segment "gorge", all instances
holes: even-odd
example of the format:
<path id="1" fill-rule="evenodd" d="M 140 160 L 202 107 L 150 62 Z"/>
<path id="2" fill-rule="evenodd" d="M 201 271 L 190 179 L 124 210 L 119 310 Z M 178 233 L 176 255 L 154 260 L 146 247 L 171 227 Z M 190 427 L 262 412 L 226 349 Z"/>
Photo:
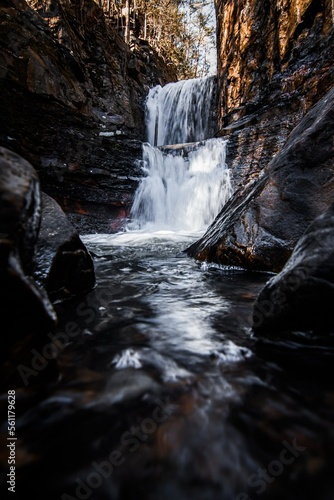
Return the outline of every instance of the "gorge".
<path id="1" fill-rule="evenodd" d="M 1 85 L 0 176 L 0 258 L 2 337 L 0 452 L 0 487 L 5 496 L 12 480 L 17 498 L 120 500 L 134 499 L 261 500 L 327 500 L 333 497 L 333 321 L 331 309 L 333 289 L 333 88 L 333 25 L 331 1 L 216 1 L 218 76 L 180 81 L 148 43 L 139 40 L 131 49 L 111 27 L 97 1 L 22 2 L 6 0 L 0 4 Z M 16 416 L 7 419 L 9 396 Z M 16 462 L 8 477 L 9 458 Z M 6 448 L 8 439 L 15 453 Z"/>

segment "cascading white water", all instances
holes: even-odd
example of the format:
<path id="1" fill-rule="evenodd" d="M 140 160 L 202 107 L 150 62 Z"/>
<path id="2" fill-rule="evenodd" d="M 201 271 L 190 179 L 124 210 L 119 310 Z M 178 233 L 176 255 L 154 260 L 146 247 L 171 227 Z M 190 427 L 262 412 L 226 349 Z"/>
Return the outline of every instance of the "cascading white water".
<path id="1" fill-rule="evenodd" d="M 229 171 L 225 162 L 226 152 L 226 141 L 220 138 L 206 140 L 209 129 L 211 102 L 213 91 L 213 79 L 210 77 L 183 81 L 152 89 L 147 97 L 147 113 L 146 117 L 148 140 L 143 146 L 143 170 L 146 176 L 140 181 L 131 211 L 131 222 L 126 229 L 142 229 L 152 231 L 164 230 L 195 233 L 205 230 L 217 215 L 232 193 Z M 174 145 L 168 148 L 153 146 L 154 142 L 161 144 Z M 189 145 L 189 140 L 199 141 Z M 183 147 L 175 147 L 181 143 Z"/>
<path id="2" fill-rule="evenodd" d="M 178 144 L 192 142 L 201 141 L 210 137 L 210 116 L 212 108 L 212 103 L 214 87 L 214 79 L 211 77 L 206 78 L 190 79 L 168 84 L 163 87 L 157 86 L 150 91 L 146 102 L 146 115 L 147 139 L 150 144 L 156 146 L 171 144 Z"/>
<path id="3" fill-rule="evenodd" d="M 148 144 L 144 145 L 143 157 L 144 169 L 147 175 L 142 180 L 136 193 L 131 213 L 133 219 L 142 227 L 197 232 L 206 228 L 211 223 L 231 194 L 231 185 L 229 173 L 225 163 L 225 157 L 226 141 L 219 139 L 211 139 L 194 146 L 194 150 L 183 156 L 165 152 Z"/>

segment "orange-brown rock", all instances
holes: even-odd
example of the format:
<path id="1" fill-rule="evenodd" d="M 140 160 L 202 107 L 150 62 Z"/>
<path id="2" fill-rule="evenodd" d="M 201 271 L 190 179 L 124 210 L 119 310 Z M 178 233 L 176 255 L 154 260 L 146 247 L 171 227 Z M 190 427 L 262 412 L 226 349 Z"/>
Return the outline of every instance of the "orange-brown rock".
<path id="1" fill-rule="evenodd" d="M 229 166 L 234 169 L 235 187 L 243 185 L 247 177 L 256 175 L 282 147 L 288 135 L 306 113 L 331 87 L 333 80 L 334 43 L 332 0 L 280 0 L 276 2 L 257 0 L 216 0 L 218 55 L 218 104 L 219 134 L 229 137 L 228 162 Z"/>
<path id="2" fill-rule="evenodd" d="M 297 91 L 300 97 L 304 97 L 303 105 L 307 111 L 331 86 L 331 67 L 329 55 L 332 49 L 328 43 L 333 31 L 332 0 L 281 0 L 276 2 L 253 0 L 216 0 L 218 19 L 218 63 L 220 114 L 221 126 L 227 120 L 231 123 L 244 116 L 249 110 L 271 95 L 271 99 L 266 104 L 276 104 L 271 100 L 276 98 L 276 103 L 287 95 Z"/>

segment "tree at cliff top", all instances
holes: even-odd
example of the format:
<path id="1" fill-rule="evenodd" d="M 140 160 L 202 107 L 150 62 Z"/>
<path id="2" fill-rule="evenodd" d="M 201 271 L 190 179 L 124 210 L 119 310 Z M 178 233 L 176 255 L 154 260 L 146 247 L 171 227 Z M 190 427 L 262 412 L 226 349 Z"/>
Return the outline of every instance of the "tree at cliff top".
<path id="1" fill-rule="evenodd" d="M 178 79 L 194 78 L 216 73 L 215 24 L 215 13 L 213 0 L 93 0 L 103 9 L 107 23 L 113 27 L 129 46 L 133 48 L 139 40 L 145 40 L 152 46 L 163 59 L 167 65 L 171 65 L 175 69 Z M 27 3 L 44 17 L 57 10 L 60 4 L 63 8 L 69 8 L 70 0 L 27 0 Z M 84 9 L 84 2 L 82 2 L 82 12 Z"/>
<path id="2" fill-rule="evenodd" d="M 137 38 L 147 40 L 163 58 L 167 64 L 172 64 L 176 69 L 178 78 L 191 78 L 205 76 L 216 71 L 215 62 L 213 54 L 215 50 L 215 24 L 214 5 L 212 0 L 97 0 L 107 17 L 129 45 Z"/>

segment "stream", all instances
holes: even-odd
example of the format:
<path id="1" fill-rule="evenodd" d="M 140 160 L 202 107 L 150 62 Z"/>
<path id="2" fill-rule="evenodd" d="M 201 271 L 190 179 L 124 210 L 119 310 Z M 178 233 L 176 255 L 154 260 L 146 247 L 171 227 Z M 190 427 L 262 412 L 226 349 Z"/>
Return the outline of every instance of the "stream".
<path id="1" fill-rule="evenodd" d="M 304 332 L 293 332 L 283 340 L 256 338 L 251 328 L 253 303 L 271 274 L 196 262 L 183 251 L 199 237 L 233 192 L 225 160 L 226 141 L 206 138 L 205 131 L 198 141 L 186 148 L 172 147 L 167 152 L 145 143 L 143 157 L 143 177 L 137 191 L 130 219 L 118 234 L 89 234 L 80 236 L 94 258 L 97 285 L 89 294 L 55 306 L 60 320 L 56 331 L 41 348 L 34 350 L 33 373 L 26 374 L 26 385 L 17 391 L 17 493 L 20 498 L 118 500 L 306 500 L 329 500 L 333 498 L 334 432 L 334 395 L 333 384 L 334 350 L 329 339 L 314 338 Z M 49 384 L 39 376 L 48 373 Z M 196 93 L 204 89 L 196 81 Z M 52 348 L 57 356 L 45 356 Z M 178 142 L 190 142 L 187 138 L 179 137 Z M 207 93 L 213 89 L 204 81 Z M 200 106 L 194 99 L 188 106 Z M 182 89 L 176 92 L 182 99 Z"/>
<path id="2" fill-rule="evenodd" d="M 116 235 L 85 236 L 84 240 L 94 256 L 98 286 L 81 300 L 57 306 L 62 321 L 53 339 L 58 348 L 57 366 L 60 373 L 47 387 L 39 382 L 39 375 L 29 377 L 28 390 L 17 390 L 18 415 L 16 421 L 21 463 L 17 479 L 22 498 L 68 499 L 72 498 L 113 499 L 244 500 L 249 499 L 332 499 L 333 433 L 334 392 L 332 386 L 334 351 L 322 343 L 308 341 L 298 332 L 290 340 L 273 343 L 254 338 L 251 329 L 252 304 L 269 276 L 265 274 L 198 264 L 182 253 L 187 239 L 172 242 L 170 233 L 163 232 L 150 236 Z"/>

